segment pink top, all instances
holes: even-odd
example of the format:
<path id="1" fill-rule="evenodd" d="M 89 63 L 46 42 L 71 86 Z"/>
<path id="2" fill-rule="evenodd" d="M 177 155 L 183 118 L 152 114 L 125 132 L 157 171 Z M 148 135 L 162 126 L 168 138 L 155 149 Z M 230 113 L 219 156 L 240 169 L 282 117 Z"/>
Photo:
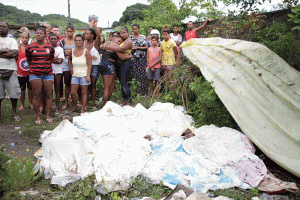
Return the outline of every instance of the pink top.
<path id="1" fill-rule="evenodd" d="M 190 32 L 189 30 L 185 33 L 186 41 L 187 41 L 193 38 L 197 38 L 197 36 L 195 32 L 195 29 L 192 29 Z"/>
<path id="2" fill-rule="evenodd" d="M 156 62 L 158 59 L 159 61 L 160 55 L 160 47 L 150 47 L 148 48 L 149 58 L 149 64 L 152 64 Z M 156 68 L 161 68 L 161 66 L 160 62 L 158 63 L 153 67 Z M 148 69 L 149 67 L 149 66 L 148 64 Z"/>

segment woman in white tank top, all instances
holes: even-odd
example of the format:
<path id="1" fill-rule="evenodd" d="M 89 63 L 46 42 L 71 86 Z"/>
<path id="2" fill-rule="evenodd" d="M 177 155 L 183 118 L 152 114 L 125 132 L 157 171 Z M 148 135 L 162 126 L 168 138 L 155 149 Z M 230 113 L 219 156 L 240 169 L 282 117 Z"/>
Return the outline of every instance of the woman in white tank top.
<path id="1" fill-rule="evenodd" d="M 72 75 L 71 84 L 71 94 L 73 105 L 73 107 L 72 112 L 76 112 L 78 108 L 77 105 L 77 93 L 80 85 L 81 93 L 81 102 L 82 104 L 81 111 L 82 114 L 85 110 L 87 102 L 87 97 L 88 85 L 90 85 L 90 80 L 91 80 L 90 76 L 92 67 L 92 58 L 90 52 L 85 48 L 84 47 L 84 38 L 82 35 L 78 34 L 74 38 L 76 46 L 73 50 L 72 48 L 72 53 L 69 58 L 69 63 L 70 71 Z"/>

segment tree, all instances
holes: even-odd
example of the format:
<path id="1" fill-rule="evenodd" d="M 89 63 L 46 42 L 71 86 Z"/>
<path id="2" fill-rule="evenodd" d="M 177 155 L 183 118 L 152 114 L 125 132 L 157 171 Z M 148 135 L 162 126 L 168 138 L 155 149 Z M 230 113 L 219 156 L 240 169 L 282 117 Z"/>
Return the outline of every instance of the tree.
<path id="1" fill-rule="evenodd" d="M 113 27 L 114 27 L 127 24 L 134 20 L 144 20 L 145 15 L 144 15 L 143 11 L 147 10 L 149 7 L 149 5 L 139 3 L 135 3 L 137 4 L 131 5 L 126 7 L 125 11 L 122 13 L 123 15 L 119 20 L 119 22 L 115 21 L 114 22 L 112 26 Z"/>
<path id="2" fill-rule="evenodd" d="M 210 0 L 177 0 L 176 4 L 171 0 L 147 0 L 150 4 L 149 9 L 145 10 L 144 13 L 145 16 L 143 21 L 135 20 L 130 24 L 137 23 L 141 26 L 140 32 L 145 35 L 148 34 L 148 27 L 152 25 L 161 32 L 163 26 L 167 25 L 170 29 L 176 24 L 180 25 L 184 19 L 189 18 L 187 17 L 195 16 L 199 19 L 202 17 L 207 17 L 207 13 L 209 13 L 211 17 L 217 13 L 216 9 L 213 7 L 218 7 Z M 203 12 L 198 11 L 203 9 Z"/>
<path id="3" fill-rule="evenodd" d="M 251 11 L 255 9 L 257 5 L 261 5 L 266 2 L 272 3 L 272 0 L 220 0 L 218 1 L 223 1 L 227 6 L 231 4 L 236 4 L 237 6 L 241 6 L 241 11 Z M 289 8 L 296 6 L 299 2 L 299 0 L 283 0 L 282 3 L 283 6 Z"/>

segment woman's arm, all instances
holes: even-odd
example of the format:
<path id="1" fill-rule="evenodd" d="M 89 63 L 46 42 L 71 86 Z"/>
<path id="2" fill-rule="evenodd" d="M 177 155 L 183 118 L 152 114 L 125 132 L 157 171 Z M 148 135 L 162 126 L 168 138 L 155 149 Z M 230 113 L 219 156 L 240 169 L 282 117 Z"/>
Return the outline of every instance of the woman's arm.
<path id="1" fill-rule="evenodd" d="M 148 48 L 148 44 L 144 45 L 146 46 L 141 47 L 137 47 L 134 49 L 141 50 L 147 50 Z"/>
<path id="2" fill-rule="evenodd" d="M 72 50 L 64 50 L 64 53 L 66 57 L 68 56 L 72 56 L 71 55 Z"/>
<path id="3" fill-rule="evenodd" d="M 74 73 L 72 65 L 72 54 L 71 54 L 68 59 L 68 63 L 71 75 L 75 74 Z"/>
<path id="4" fill-rule="evenodd" d="M 93 27 L 95 29 L 96 35 L 96 39 L 94 43 L 94 47 L 98 50 L 96 51 L 99 51 L 101 44 L 101 33 L 97 26 L 97 22 L 95 20 L 94 16 L 91 16 L 90 28 L 91 27 Z"/>
<path id="5" fill-rule="evenodd" d="M 122 53 L 118 53 L 120 52 L 116 53 L 118 57 L 122 60 L 128 60 L 132 58 L 132 57 L 131 53 L 130 55 L 125 55 Z"/>
<path id="6" fill-rule="evenodd" d="M 90 76 L 92 67 L 92 57 L 89 50 L 86 49 L 85 55 L 86 57 L 88 68 L 87 73 L 86 80 L 89 84 L 90 80 Z"/>
<path id="7" fill-rule="evenodd" d="M 63 61 L 63 59 L 61 58 L 54 58 L 54 61 L 53 59 L 52 63 L 57 64 L 61 64 Z"/>
<path id="8" fill-rule="evenodd" d="M 128 49 L 132 49 L 132 42 L 130 39 L 126 41 L 123 46 L 116 45 L 112 45 L 112 43 L 105 43 L 103 48 L 106 50 L 110 50 L 116 52 L 122 52 Z"/>

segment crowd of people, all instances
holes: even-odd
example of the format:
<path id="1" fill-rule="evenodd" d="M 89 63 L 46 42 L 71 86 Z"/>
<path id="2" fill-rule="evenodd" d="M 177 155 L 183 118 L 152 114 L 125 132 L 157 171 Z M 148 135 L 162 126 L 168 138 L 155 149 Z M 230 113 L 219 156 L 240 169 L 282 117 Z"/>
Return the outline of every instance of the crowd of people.
<path id="1" fill-rule="evenodd" d="M 9 24 L 4 21 L 0 21 L 0 120 L 1 118 L 1 103 L 7 93 L 12 105 L 13 118 L 16 122 L 21 120 L 16 111 L 19 98 L 21 102 L 19 112 L 25 108 L 25 96 L 27 87 L 29 107 L 35 111 L 35 124 L 42 124 L 41 113 L 45 113 L 45 121 L 49 123 L 53 122 L 50 114 L 51 108 L 55 109 L 54 116 L 59 116 L 61 111 L 68 108 L 70 94 L 73 106 L 72 111 L 77 113 L 79 106 L 81 113 L 85 112 L 89 93 L 91 97 L 91 106 L 95 111 L 96 84 L 100 73 L 102 77 L 104 87 L 102 96 L 104 105 L 109 100 L 112 94 L 116 89 L 116 80 L 118 79 L 121 86 L 123 101 L 122 105 L 132 105 L 132 98 L 130 88 L 128 84 L 130 80 L 135 79 L 137 83 L 137 92 L 141 95 L 146 97 L 149 83 L 150 88 L 149 99 L 154 95 L 159 96 L 158 85 L 163 74 L 167 80 L 166 84 L 171 84 L 172 72 L 178 64 L 178 58 L 180 54 L 180 46 L 183 41 L 183 37 L 179 32 L 179 25 L 174 25 L 172 34 L 166 25 L 161 32 L 163 40 L 160 42 L 160 32 L 153 27 L 149 27 L 149 36 L 140 35 L 140 27 L 137 23 L 132 25 L 132 33 L 125 26 L 119 31 L 110 32 L 109 41 L 105 42 L 105 37 L 101 34 L 94 17 L 91 17 L 90 27 L 82 34 L 76 34 L 73 25 L 68 25 L 63 35 L 59 27 L 47 25 L 38 27 L 35 32 L 35 39 L 30 38 L 28 27 L 22 27 L 19 31 L 21 36 L 17 40 L 8 36 Z M 209 19 L 196 29 L 191 21 L 187 24 L 186 41 L 192 38 L 197 38 L 196 32 L 203 28 L 211 19 Z M 55 92 L 55 102 L 53 105 L 53 87 Z M 60 103 L 63 99 L 64 103 L 60 109 Z"/>

